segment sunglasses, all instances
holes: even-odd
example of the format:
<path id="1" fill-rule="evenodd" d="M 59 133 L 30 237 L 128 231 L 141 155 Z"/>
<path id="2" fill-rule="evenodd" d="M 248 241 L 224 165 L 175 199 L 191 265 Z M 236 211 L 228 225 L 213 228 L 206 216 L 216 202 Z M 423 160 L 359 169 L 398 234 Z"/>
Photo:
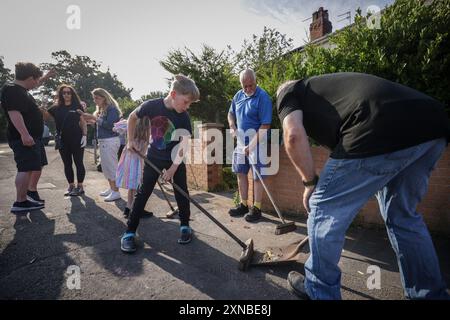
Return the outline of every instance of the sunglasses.
<path id="1" fill-rule="evenodd" d="M 70 91 L 62 91 L 62 94 L 65 95 L 72 95 L 72 92 Z"/>

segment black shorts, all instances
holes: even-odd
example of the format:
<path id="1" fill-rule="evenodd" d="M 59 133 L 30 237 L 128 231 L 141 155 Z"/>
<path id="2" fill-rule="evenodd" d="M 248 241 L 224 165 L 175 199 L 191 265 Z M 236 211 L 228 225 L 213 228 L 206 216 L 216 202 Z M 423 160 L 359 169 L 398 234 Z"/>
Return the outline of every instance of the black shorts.
<path id="1" fill-rule="evenodd" d="M 41 171 L 42 167 L 48 164 L 46 154 L 45 148 L 42 139 L 35 139 L 35 145 L 28 147 L 23 145 L 21 140 L 8 141 L 9 145 L 13 151 L 14 155 L 14 159 L 16 163 L 18 172 Z"/>

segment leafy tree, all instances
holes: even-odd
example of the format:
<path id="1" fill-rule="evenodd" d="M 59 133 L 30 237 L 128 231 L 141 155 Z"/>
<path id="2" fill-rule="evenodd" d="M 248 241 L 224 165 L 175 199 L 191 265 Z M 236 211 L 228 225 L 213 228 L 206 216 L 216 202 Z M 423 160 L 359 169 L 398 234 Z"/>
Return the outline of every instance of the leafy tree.
<path id="1" fill-rule="evenodd" d="M 411 87 L 434 97 L 449 106 L 450 102 L 450 77 L 448 73 L 450 69 L 450 1 L 434 1 L 430 3 L 423 0 L 414 1 L 402 0 L 397 0 L 393 5 L 384 9 L 381 19 L 381 29 L 369 29 L 366 22 L 367 17 L 362 16 L 360 9 L 357 13 L 354 24 L 337 32 L 330 37 L 332 48 L 325 48 L 315 45 L 308 45 L 303 52 L 286 55 L 274 64 L 266 64 L 259 72 L 262 77 L 259 82 L 275 99 L 276 88 L 286 80 L 299 79 L 321 74 L 339 72 L 360 72 L 373 74 Z"/>
<path id="2" fill-rule="evenodd" d="M 284 34 L 282 34 L 275 29 L 264 26 L 262 36 L 253 35 L 251 40 L 245 39 L 240 51 L 236 55 L 236 60 L 238 68 L 237 72 L 250 67 L 258 73 L 269 66 L 276 64 L 280 58 L 291 50 L 293 46 L 293 39 L 289 38 Z"/>
<path id="3" fill-rule="evenodd" d="M 3 61 L 4 57 L 2 56 L 0 56 L 0 87 L 2 87 L 6 82 L 11 81 L 15 78 L 14 77 L 10 69 L 6 68 Z"/>
<path id="4" fill-rule="evenodd" d="M 127 98 L 118 98 L 117 101 L 123 114 L 123 118 L 128 118 L 129 114 L 136 109 L 139 105 L 140 104 L 139 101 L 135 101 L 130 98 L 126 97 Z"/>
<path id="5" fill-rule="evenodd" d="M 46 70 L 53 69 L 57 72 L 57 76 L 49 80 L 46 84 L 45 88 L 41 88 L 41 95 L 51 96 L 56 89 L 60 84 L 65 83 L 73 85 L 82 100 L 87 102 L 89 106 L 93 103 L 91 95 L 91 91 L 95 88 L 100 87 L 106 89 L 116 98 L 130 98 L 131 89 L 127 89 L 118 79 L 116 74 L 112 74 L 108 68 L 106 72 L 100 70 L 101 64 L 86 56 L 72 55 L 63 49 L 62 51 L 52 52 L 52 58 L 54 62 L 41 64 L 41 68 Z"/>
<path id="6" fill-rule="evenodd" d="M 264 27 L 263 34 L 259 36 L 253 35 L 252 40 L 245 40 L 238 54 L 229 47 L 225 50 L 217 51 L 209 46 L 203 45 L 201 53 L 197 54 L 187 48 L 171 51 L 164 60 L 159 63 L 171 74 L 181 73 L 191 76 L 196 82 L 201 94 L 200 102 L 192 105 L 190 109 L 191 117 L 195 120 L 214 122 L 227 123 L 227 116 L 231 100 L 240 87 L 238 75 L 240 71 L 246 68 L 253 68 L 257 73 L 259 81 L 272 75 L 271 69 L 276 68 L 280 59 L 292 48 L 292 40 L 274 29 Z"/>
<path id="7" fill-rule="evenodd" d="M 196 83 L 200 91 L 201 96 L 199 102 L 192 104 L 189 111 L 193 118 L 203 121 L 226 123 L 226 120 L 230 102 L 239 87 L 239 82 L 237 76 L 233 73 L 234 65 L 232 61 L 232 54 L 229 48 L 227 50 L 217 51 L 208 45 L 203 45 L 200 54 L 196 54 L 187 48 L 180 50 L 174 50 L 170 52 L 165 59 L 160 62 L 164 69 L 173 74 L 181 73 L 191 77 Z"/>
<path id="8" fill-rule="evenodd" d="M 55 91 L 60 84 L 65 83 L 73 86 L 82 100 L 86 102 L 88 106 L 88 112 L 93 112 L 95 108 L 91 94 L 92 90 L 99 87 L 105 89 L 111 93 L 125 112 L 130 112 L 134 103 L 131 99 L 130 94 L 133 89 L 127 89 L 120 81 L 115 74 L 112 74 L 108 67 L 106 72 L 101 70 L 101 64 L 87 56 L 72 55 L 64 50 L 51 53 L 53 62 L 49 63 L 43 63 L 40 65 L 41 69 L 46 70 L 54 69 L 58 74 L 46 82 L 45 86 L 41 87 L 35 95 L 38 101 L 45 97 L 51 101 Z M 88 140 L 92 139 L 93 133 L 93 128 L 89 125 Z M 50 127 L 54 123 L 49 123 Z"/>
<path id="9" fill-rule="evenodd" d="M 2 88 L 5 83 L 14 79 L 14 77 L 10 69 L 6 68 L 4 64 L 3 58 L 4 57 L 0 56 L 0 88 Z M 4 110 L 0 110 L 0 140 L 5 140 L 6 138 L 6 132 L 7 122 L 6 117 L 3 111 Z"/>
<path id="10" fill-rule="evenodd" d="M 293 64 L 295 60 L 286 59 L 286 55 L 292 50 L 293 44 L 293 40 L 285 35 L 272 28 L 264 27 L 263 32 L 260 36 L 253 34 L 251 40 L 245 39 L 240 51 L 235 55 L 236 63 L 236 67 L 235 71 L 237 74 L 241 71 L 247 68 L 251 68 L 257 73 L 257 84 L 271 95 L 273 103 L 277 100 L 275 94 L 278 86 L 287 76 L 287 72 L 296 70 L 296 65 Z M 273 107 L 272 128 L 279 128 L 280 126 L 275 107 Z"/>
<path id="11" fill-rule="evenodd" d="M 235 55 L 236 63 L 236 74 L 249 67 L 256 72 L 258 85 L 268 92 L 274 103 L 276 98 L 275 93 L 279 83 L 284 77 L 288 67 L 291 63 L 285 59 L 285 55 L 289 53 L 293 46 L 293 40 L 285 35 L 272 28 L 264 27 L 263 32 L 260 36 L 254 34 L 250 40 L 245 39 L 240 51 Z M 275 107 L 273 108 L 272 127 L 278 128 L 280 126 Z"/>
<path id="12" fill-rule="evenodd" d="M 142 102 L 153 99 L 162 98 L 167 96 L 168 92 L 168 89 L 166 92 L 160 91 L 153 91 L 148 94 L 141 96 L 141 98 L 137 100 L 137 103 L 141 104 Z"/>

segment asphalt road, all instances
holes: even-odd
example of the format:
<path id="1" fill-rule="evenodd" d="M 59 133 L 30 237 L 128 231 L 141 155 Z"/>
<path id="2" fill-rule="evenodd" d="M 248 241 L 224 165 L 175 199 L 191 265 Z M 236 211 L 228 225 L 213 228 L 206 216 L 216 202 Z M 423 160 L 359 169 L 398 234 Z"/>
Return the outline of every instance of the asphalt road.
<path id="1" fill-rule="evenodd" d="M 238 270 L 237 263 L 241 250 L 239 246 L 192 205 L 191 224 L 195 232 L 195 239 L 189 244 L 184 246 L 177 244 L 179 225 L 177 220 L 166 219 L 165 214 L 169 209 L 160 192 L 156 190 L 145 207 L 156 215 L 142 220 L 139 229 L 139 251 L 132 255 L 120 252 L 120 236 L 125 230 L 125 221 L 121 214 L 126 202 L 122 200 L 106 204 L 98 193 L 108 186 L 102 174 L 96 171 L 91 150 L 86 150 L 85 159 L 87 173 L 85 184 L 86 195 L 82 197 L 63 197 L 67 186 L 60 157 L 51 145 L 47 147 L 49 165 L 44 168 L 39 187 L 40 194 L 46 201 L 46 208 L 23 215 L 15 215 L 8 212 L 15 197 L 14 181 L 16 170 L 11 151 L 6 144 L 0 144 L 0 299 L 219 299 L 223 300 L 240 299 L 297 299 L 287 291 L 286 278 L 290 270 L 304 271 L 302 261 L 286 266 L 253 268 L 245 273 Z M 404 299 L 395 256 L 389 244 L 385 230 L 352 229 L 348 233 L 340 265 L 342 272 L 342 293 L 344 299 Z M 243 240 L 252 237 L 258 250 L 277 245 L 285 245 L 305 237 L 306 227 L 304 219 L 296 219 L 298 228 L 296 232 L 280 236 L 274 236 L 274 229 L 278 219 L 266 214 L 262 222 L 250 225 L 241 218 L 230 218 L 226 211 L 233 205 L 230 193 L 207 193 L 199 191 L 191 191 L 192 195 L 220 221 L 228 227 Z M 445 279 L 450 283 L 450 242 L 448 238 L 434 238 Z M 381 269 L 380 289 L 369 289 L 367 283 L 371 274 L 369 267 L 375 265 Z M 125 200 L 127 190 L 120 190 Z"/>

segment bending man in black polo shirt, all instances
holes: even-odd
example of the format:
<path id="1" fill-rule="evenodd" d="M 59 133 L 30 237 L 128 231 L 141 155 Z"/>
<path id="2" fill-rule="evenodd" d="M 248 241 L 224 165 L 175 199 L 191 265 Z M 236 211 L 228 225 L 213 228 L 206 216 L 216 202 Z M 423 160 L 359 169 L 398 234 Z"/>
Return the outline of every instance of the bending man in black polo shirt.
<path id="1" fill-rule="evenodd" d="M 42 77 L 43 73 L 38 67 L 31 63 L 17 63 L 15 67 L 15 79 L 14 83 L 8 83 L 2 88 L 1 97 L 1 104 L 6 116 L 8 123 L 7 137 L 9 145 L 13 151 L 18 171 L 15 182 L 16 188 L 16 201 L 11 208 L 11 212 L 25 212 L 44 208 L 44 203 L 38 196 L 36 189 L 34 194 L 27 193 L 30 184 L 37 184 L 43 166 L 47 164 L 47 160 L 44 145 L 42 139 L 44 126 L 42 114 L 34 99 L 27 91 L 39 86 L 55 72 L 51 71 Z"/>
<path id="2" fill-rule="evenodd" d="M 449 299 L 441 274 L 438 259 L 428 230 L 416 208 L 426 192 L 430 173 L 446 147 L 450 129 L 448 118 L 443 105 L 432 98 L 410 88 L 371 75 L 355 73 L 337 73 L 284 83 L 278 90 L 277 108 L 283 127 L 287 153 L 304 181 L 303 203 L 309 214 L 307 223 L 311 255 L 305 264 L 305 277 L 292 271 L 287 278 L 290 288 L 300 297 L 315 299 L 340 299 L 341 272 L 338 266 L 345 238 L 345 233 L 355 216 L 372 195 L 376 195 L 393 249 L 397 256 L 402 282 L 407 298 Z M 331 151 L 331 155 L 319 177 L 316 176 L 308 136 Z"/>

